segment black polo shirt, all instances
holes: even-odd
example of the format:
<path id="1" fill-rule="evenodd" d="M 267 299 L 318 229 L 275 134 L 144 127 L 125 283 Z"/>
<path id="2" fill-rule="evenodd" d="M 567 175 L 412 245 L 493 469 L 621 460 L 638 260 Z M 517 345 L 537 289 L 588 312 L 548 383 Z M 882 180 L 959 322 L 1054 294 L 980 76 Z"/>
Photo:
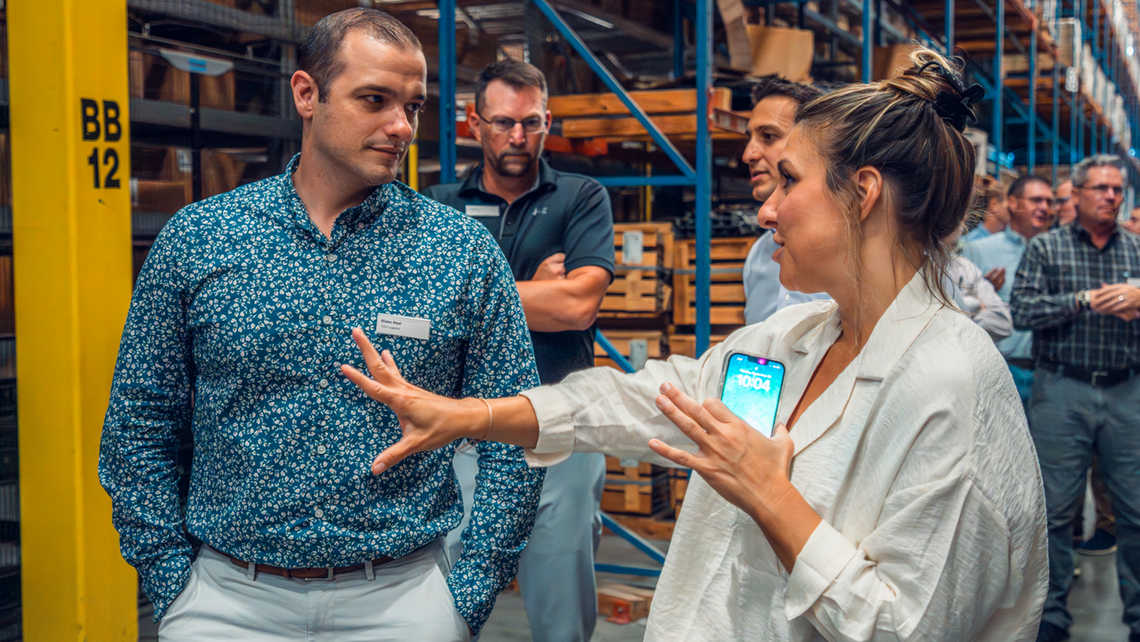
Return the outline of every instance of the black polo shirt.
<path id="1" fill-rule="evenodd" d="M 613 274 L 615 260 L 612 209 L 606 189 L 596 181 L 584 176 L 554 171 L 544 160 L 540 160 L 537 183 L 532 189 L 509 205 L 504 199 L 482 190 L 483 165 L 478 166 L 463 183 L 435 185 L 424 190 L 424 195 L 467 214 L 486 225 L 498 242 L 511 267 L 516 281 L 529 281 L 543 261 L 554 253 L 564 252 L 566 272 L 585 266 L 599 266 Z M 585 331 L 531 332 L 540 378 L 543 384 L 556 383 L 572 372 L 593 366 L 596 325 Z"/>

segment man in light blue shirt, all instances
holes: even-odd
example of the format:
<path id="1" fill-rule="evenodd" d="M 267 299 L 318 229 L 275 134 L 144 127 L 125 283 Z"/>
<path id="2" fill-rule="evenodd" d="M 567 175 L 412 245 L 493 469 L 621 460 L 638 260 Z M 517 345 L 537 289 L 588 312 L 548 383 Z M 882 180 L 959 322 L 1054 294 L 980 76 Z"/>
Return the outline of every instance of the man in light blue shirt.
<path id="1" fill-rule="evenodd" d="M 1009 227 L 1002 232 L 966 243 L 961 255 L 977 265 L 991 282 L 1004 302 L 1009 303 L 1013 279 L 1029 239 L 1047 230 L 1052 223 L 1053 192 L 1049 182 L 1038 176 L 1026 175 L 1018 178 L 1010 186 L 1007 201 L 1009 216 Z M 997 346 L 1009 365 L 1023 403 L 1027 403 L 1032 385 L 1034 365 L 1031 353 L 1032 331 L 1014 331 L 1012 335 L 998 342 Z"/>
<path id="2" fill-rule="evenodd" d="M 817 88 L 788 81 L 777 76 L 766 76 L 754 87 L 752 97 L 754 105 L 748 126 L 750 139 L 742 158 L 749 167 L 753 198 L 763 203 L 775 190 L 779 181 L 776 165 L 794 123 L 795 110 L 800 105 L 821 95 Z M 765 232 L 753 245 L 745 262 L 743 276 L 746 300 L 745 315 L 746 324 L 759 323 L 786 306 L 813 300 L 828 298 L 826 294 L 806 294 L 787 290 L 779 282 L 779 264 L 772 260 L 772 255 L 779 246 L 775 243 L 771 232 Z"/>

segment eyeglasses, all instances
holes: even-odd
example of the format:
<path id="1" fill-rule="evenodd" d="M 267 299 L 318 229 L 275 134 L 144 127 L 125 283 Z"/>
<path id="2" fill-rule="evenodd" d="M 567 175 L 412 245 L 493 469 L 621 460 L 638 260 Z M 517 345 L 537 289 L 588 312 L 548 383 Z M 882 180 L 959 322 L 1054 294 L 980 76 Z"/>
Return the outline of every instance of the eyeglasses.
<path id="1" fill-rule="evenodd" d="M 1054 207 L 1055 203 L 1053 199 L 1042 197 L 1023 198 L 1017 197 L 1020 200 L 1025 201 L 1034 206 L 1050 208 Z"/>
<path id="2" fill-rule="evenodd" d="M 1099 196 L 1124 195 L 1124 188 L 1121 186 L 1100 184 L 1102 185 L 1084 186 L 1077 189 L 1095 191 Z"/>
<path id="3" fill-rule="evenodd" d="M 497 134 L 505 134 L 513 131 L 515 126 L 521 124 L 525 134 L 534 134 L 544 130 L 545 126 L 545 119 L 538 117 L 532 117 L 519 121 L 504 117 L 496 117 L 489 119 L 477 113 L 477 117 L 490 125 L 493 132 Z"/>

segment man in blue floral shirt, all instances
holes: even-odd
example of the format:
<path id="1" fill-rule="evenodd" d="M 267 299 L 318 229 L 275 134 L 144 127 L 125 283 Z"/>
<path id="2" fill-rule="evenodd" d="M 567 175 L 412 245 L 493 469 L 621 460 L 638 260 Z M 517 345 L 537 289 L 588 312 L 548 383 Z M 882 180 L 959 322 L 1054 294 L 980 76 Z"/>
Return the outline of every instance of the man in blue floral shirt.
<path id="1" fill-rule="evenodd" d="M 302 151 L 280 175 L 195 204 L 177 214 L 159 236 L 139 277 L 122 342 L 104 428 L 99 473 L 112 501 L 123 555 L 140 573 L 143 588 L 154 603 L 162 640 L 466 640 L 484 624 L 497 595 L 512 578 L 534 519 L 543 473 L 526 467 L 520 449 L 480 442 L 480 475 L 462 557 L 450 567 L 440 540 L 463 514 L 448 450 L 418 455 L 378 477 L 370 473 L 372 458 L 402 436 L 394 414 L 370 400 L 341 374 L 342 363 L 363 367 L 350 329 L 360 326 L 374 343 L 391 351 L 408 380 L 439 394 L 455 397 L 506 397 L 539 385 L 527 329 L 509 266 L 485 227 L 392 181 L 412 139 L 426 92 L 426 63 L 416 36 L 386 13 L 355 8 L 323 19 L 305 41 L 291 86 L 304 126 Z M 195 449 L 189 500 L 183 520 L 176 484 L 177 430 L 192 425 Z M 205 543 L 194 561 L 186 530 Z"/>

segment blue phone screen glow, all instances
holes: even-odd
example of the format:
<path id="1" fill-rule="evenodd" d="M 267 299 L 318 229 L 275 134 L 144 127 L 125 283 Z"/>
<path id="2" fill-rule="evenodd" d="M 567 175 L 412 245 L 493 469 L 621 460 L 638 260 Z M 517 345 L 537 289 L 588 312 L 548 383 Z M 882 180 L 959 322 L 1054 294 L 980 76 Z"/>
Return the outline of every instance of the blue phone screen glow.
<path id="1" fill-rule="evenodd" d="M 734 352 L 730 357 L 726 368 L 721 398 L 722 402 L 735 414 L 766 436 L 771 437 L 774 431 L 778 404 L 784 376 L 784 366 L 779 362 Z"/>

